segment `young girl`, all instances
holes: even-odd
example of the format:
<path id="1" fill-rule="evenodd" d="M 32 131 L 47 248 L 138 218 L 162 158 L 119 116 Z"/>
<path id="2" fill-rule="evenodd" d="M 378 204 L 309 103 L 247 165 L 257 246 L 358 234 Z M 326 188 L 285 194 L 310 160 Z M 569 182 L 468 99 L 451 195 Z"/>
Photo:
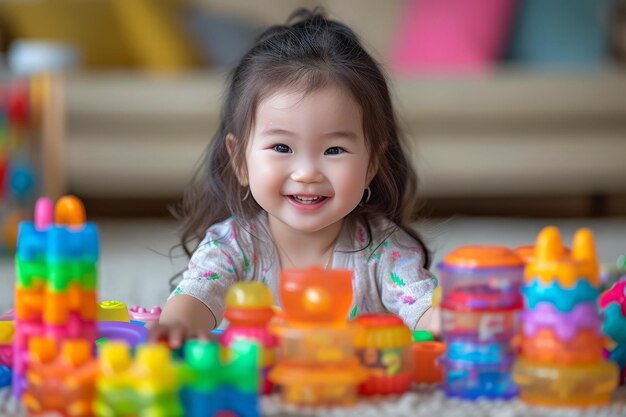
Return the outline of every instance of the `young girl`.
<path id="1" fill-rule="evenodd" d="M 278 276 L 281 269 L 305 268 L 313 265 L 353 270 L 354 301 L 351 317 L 364 313 L 389 311 L 398 315 L 412 328 L 429 326 L 432 319 L 431 300 L 437 281 L 428 270 L 429 256 L 424 244 L 410 226 L 416 215 L 416 175 L 404 150 L 385 78 L 379 66 L 364 49 L 354 33 L 345 25 L 325 18 L 319 11 L 299 10 L 291 17 L 288 24 L 273 26 L 262 33 L 231 74 L 218 129 L 181 207 L 183 222 L 182 245 L 191 259 L 180 283 L 164 306 L 159 326 L 152 330 L 152 338 L 168 337 L 171 345 L 176 347 L 188 336 L 204 336 L 223 320 L 225 293 L 233 283 L 243 280 L 258 280 L 268 285 L 278 303 Z M 187 245 L 199 242 L 192 255 Z"/>

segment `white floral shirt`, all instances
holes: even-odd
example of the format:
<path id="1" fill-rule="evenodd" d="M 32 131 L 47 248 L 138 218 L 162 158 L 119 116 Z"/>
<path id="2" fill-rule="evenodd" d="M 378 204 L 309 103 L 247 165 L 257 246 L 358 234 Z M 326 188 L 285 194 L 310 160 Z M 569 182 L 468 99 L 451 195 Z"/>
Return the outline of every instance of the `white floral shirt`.
<path id="1" fill-rule="evenodd" d="M 352 270 L 354 274 L 353 284 L 354 296 L 350 315 L 351 319 L 363 313 L 391 312 L 400 316 L 409 327 L 413 328 L 432 303 L 432 294 L 437 284 L 436 278 L 423 266 L 423 249 L 413 238 L 389 220 L 382 218 L 369 222 L 372 240 L 368 242 L 367 228 L 359 222 L 345 222 L 334 249 L 331 268 Z M 181 294 L 192 296 L 204 303 L 216 317 L 217 323 L 221 321 L 225 307 L 225 298 L 228 288 L 237 281 L 258 280 L 268 285 L 277 304 L 279 304 L 278 289 L 279 264 L 277 252 L 268 232 L 267 215 L 263 213 L 244 226 L 232 217 L 209 228 L 204 239 L 193 254 L 181 282 L 169 297 Z"/>

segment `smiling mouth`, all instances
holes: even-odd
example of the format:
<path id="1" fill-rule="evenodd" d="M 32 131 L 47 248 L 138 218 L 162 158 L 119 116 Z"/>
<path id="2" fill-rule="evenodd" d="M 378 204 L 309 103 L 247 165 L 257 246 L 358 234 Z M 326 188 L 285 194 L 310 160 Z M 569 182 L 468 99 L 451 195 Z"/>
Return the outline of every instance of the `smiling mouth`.
<path id="1" fill-rule="evenodd" d="M 317 203 L 321 202 L 328 198 L 329 197 L 321 196 L 305 196 L 291 195 L 290 198 L 295 201 L 301 204 L 309 205 L 313 205 Z"/>

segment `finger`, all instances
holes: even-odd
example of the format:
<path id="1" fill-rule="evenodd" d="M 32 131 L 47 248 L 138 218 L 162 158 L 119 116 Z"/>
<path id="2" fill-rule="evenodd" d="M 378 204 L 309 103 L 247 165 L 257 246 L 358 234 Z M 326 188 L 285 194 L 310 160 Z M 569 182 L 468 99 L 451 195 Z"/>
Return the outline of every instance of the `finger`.
<path id="1" fill-rule="evenodd" d="M 205 342 L 213 339 L 210 332 L 205 330 L 199 330 L 196 334 L 196 338 L 201 341 Z"/>
<path id="2" fill-rule="evenodd" d="M 169 345 L 171 349 L 177 349 L 181 347 L 184 341 L 186 333 L 186 329 L 182 326 L 175 326 L 170 329 L 169 336 Z"/>
<path id="3" fill-rule="evenodd" d="M 169 329 L 166 326 L 158 325 L 156 326 L 155 326 L 149 330 L 148 338 L 148 342 L 154 342 L 158 341 L 164 337 L 167 337 L 167 333 Z"/>

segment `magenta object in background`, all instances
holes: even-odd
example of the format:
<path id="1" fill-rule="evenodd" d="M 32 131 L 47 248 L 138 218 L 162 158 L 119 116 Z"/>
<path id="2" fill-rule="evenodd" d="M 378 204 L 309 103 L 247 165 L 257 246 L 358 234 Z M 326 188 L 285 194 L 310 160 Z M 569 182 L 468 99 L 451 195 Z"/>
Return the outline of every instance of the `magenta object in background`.
<path id="1" fill-rule="evenodd" d="M 407 8 L 403 13 L 392 47 L 391 68 L 394 73 L 404 75 L 419 73 L 482 73 L 490 70 L 503 51 L 510 33 L 511 24 L 517 0 L 413 0 L 407 2 Z"/>

